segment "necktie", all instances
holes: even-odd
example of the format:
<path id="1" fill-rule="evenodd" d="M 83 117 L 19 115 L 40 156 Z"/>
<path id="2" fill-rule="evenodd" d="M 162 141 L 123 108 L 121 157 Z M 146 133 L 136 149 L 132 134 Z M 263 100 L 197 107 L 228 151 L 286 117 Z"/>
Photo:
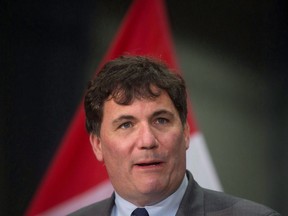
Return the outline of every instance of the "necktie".
<path id="1" fill-rule="evenodd" d="M 149 216 L 149 215 L 146 209 L 144 208 L 137 208 L 132 212 L 131 216 Z"/>

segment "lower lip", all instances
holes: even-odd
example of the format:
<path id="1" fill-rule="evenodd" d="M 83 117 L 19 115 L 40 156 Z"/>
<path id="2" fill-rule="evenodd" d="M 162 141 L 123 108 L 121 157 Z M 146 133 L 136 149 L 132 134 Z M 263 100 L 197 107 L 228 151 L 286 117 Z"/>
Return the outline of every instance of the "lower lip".
<path id="1" fill-rule="evenodd" d="M 158 170 L 163 168 L 163 163 L 158 163 L 160 164 L 150 165 L 141 166 L 139 165 L 134 165 L 134 168 L 141 170 Z"/>

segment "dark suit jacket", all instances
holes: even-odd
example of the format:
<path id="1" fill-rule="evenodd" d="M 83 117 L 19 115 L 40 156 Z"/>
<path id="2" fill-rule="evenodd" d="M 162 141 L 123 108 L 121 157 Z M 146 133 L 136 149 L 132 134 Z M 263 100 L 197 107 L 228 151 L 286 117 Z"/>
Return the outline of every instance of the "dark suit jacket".
<path id="1" fill-rule="evenodd" d="M 192 174 L 187 170 L 187 175 L 189 183 L 176 215 L 177 216 L 261 216 L 277 216 L 281 215 L 269 208 L 259 204 L 243 199 L 231 196 L 221 192 L 218 192 L 202 188 L 197 183 L 193 178 Z M 71 216 L 110 216 L 114 203 L 115 196 L 113 195 L 107 199 L 83 208 L 71 214 Z"/>

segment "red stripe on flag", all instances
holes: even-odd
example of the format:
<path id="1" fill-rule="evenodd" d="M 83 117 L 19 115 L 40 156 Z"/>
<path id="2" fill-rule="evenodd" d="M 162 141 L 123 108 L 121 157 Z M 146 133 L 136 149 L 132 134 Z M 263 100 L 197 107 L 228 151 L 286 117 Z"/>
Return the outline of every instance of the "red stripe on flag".
<path id="1" fill-rule="evenodd" d="M 43 180 L 28 212 L 27 215 L 36 215 L 74 196 L 100 183 L 108 178 L 106 171 L 103 165 L 98 162 L 93 154 L 89 142 L 89 138 L 84 126 L 85 116 L 83 106 L 80 106 L 78 111 L 72 122 L 72 123 L 66 134 L 54 159 L 53 162 Z"/>

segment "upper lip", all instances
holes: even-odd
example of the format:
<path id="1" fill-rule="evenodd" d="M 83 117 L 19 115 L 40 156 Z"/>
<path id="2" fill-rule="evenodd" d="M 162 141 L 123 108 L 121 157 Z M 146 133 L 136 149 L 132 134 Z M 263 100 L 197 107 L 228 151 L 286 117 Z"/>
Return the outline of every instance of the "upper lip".
<path id="1" fill-rule="evenodd" d="M 143 161 L 138 161 L 134 164 L 137 165 L 141 165 L 139 166 L 143 165 L 142 166 L 148 165 L 159 164 L 164 162 L 161 160 L 141 160 Z"/>

